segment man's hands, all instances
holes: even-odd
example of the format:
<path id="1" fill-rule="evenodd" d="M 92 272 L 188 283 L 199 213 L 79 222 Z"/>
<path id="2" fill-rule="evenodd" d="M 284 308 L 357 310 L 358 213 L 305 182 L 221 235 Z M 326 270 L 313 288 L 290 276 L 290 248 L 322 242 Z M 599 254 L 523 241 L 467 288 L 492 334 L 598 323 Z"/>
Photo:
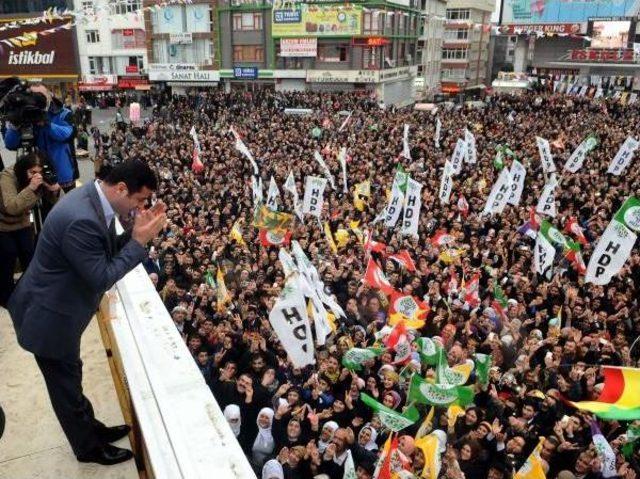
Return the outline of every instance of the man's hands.
<path id="1" fill-rule="evenodd" d="M 139 212 L 135 219 L 135 221 L 131 237 L 143 246 L 157 236 L 164 226 L 167 220 L 165 212 L 166 206 L 159 200 L 152 208 Z"/>

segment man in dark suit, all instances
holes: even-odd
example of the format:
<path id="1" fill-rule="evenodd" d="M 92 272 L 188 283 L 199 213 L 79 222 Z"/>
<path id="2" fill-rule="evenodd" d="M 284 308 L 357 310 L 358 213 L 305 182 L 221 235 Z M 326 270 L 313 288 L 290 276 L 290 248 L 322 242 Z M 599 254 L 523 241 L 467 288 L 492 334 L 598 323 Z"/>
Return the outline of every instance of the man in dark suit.
<path id="1" fill-rule="evenodd" d="M 80 343 L 82 334 L 92 318 L 104 293 L 148 256 L 144 246 L 160 232 L 166 221 L 163 204 L 159 202 L 149 209 L 142 210 L 146 201 L 157 187 L 157 177 L 145 163 L 135 160 L 117 165 L 102 182 L 90 183 L 67 194 L 50 213 L 43 227 L 33 259 L 9 300 L 8 308 L 21 346 L 34 354 L 45 380 L 53 408 L 76 457 L 82 462 L 95 462 L 107 465 L 122 462 L 132 457 L 131 451 L 108 444 L 128 435 L 129 426 L 107 427 L 95 419 L 92 405 L 82 392 L 82 363 L 80 359 Z M 136 213 L 131 232 L 117 237 L 115 231 L 115 216 L 127 218 Z"/>

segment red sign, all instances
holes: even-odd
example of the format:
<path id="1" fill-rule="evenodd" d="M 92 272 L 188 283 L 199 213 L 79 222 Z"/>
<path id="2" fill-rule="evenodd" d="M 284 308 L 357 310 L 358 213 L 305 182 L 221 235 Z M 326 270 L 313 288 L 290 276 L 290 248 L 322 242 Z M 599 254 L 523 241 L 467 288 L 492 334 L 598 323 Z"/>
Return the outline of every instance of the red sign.
<path id="1" fill-rule="evenodd" d="M 110 91 L 113 89 L 113 85 L 103 84 L 94 84 L 78 83 L 78 87 L 79 91 Z"/>
<path id="2" fill-rule="evenodd" d="M 571 23 L 569 24 L 520 24 L 504 25 L 499 28 L 500 33 L 512 35 L 517 34 L 543 33 L 570 34 L 578 34 L 581 30 L 581 25 L 578 23 Z"/>
<path id="3" fill-rule="evenodd" d="M 122 31 L 122 35 L 125 36 L 134 36 L 134 30 L 132 29 L 123 29 Z"/>
<path id="4" fill-rule="evenodd" d="M 118 88 L 129 89 L 135 89 L 136 86 L 141 85 L 149 85 L 149 81 L 147 78 L 137 77 L 120 77 L 118 83 Z"/>
<path id="5" fill-rule="evenodd" d="M 390 44 L 390 40 L 386 38 L 382 37 L 359 37 L 352 39 L 352 46 L 372 47 L 383 46 Z"/>
<path id="6" fill-rule="evenodd" d="M 590 62 L 604 62 L 617 63 L 634 62 L 634 49 L 587 49 L 573 49 L 568 51 L 569 60 L 573 61 Z"/>
<path id="7" fill-rule="evenodd" d="M 125 72 L 128 73 L 138 73 L 138 66 L 136 65 L 127 65 L 125 69 Z"/>

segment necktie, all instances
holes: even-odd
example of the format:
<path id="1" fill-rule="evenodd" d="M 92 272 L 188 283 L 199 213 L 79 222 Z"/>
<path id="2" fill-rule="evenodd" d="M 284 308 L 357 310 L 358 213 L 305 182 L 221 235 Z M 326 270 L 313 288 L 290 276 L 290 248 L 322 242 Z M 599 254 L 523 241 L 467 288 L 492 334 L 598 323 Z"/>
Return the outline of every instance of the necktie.
<path id="1" fill-rule="evenodd" d="M 111 221 L 108 228 L 109 236 L 109 240 L 111 247 L 112 251 L 115 251 L 116 247 L 116 233 L 115 220 L 115 216 L 114 216 Z"/>

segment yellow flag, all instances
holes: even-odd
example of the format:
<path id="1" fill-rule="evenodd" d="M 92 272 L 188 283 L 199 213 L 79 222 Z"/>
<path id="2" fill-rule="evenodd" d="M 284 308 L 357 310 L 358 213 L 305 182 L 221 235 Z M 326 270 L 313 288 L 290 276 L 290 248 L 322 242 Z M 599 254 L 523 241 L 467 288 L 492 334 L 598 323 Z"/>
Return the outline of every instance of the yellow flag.
<path id="1" fill-rule="evenodd" d="M 459 416 L 465 413 L 464 409 L 458 405 L 453 404 L 448 407 L 447 411 L 447 415 L 448 427 L 452 429 L 458 417 Z"/>
<path id="2" fill-rule="evenodd" d="M 331 250 L 334 254 L 337 253 L 338 249 L 335 242 L 329 225 L 327 221 L 324 224 L 324 231 Z"/>
<path id="3" fill-rule="evenodd" d="M 450 248 L 444 250 L 439 256 L 439 260 L 447 264 L 451 264 L 459 261 L 460 257 L 464 255 L 465 250 L 461 248 Z"/>
<path id="4" fill-rule="evenodd" d="M 337 249 L 341 249 L 347 246 L 350 237 L 349 234 L 348 230 L 340 228 L 336 232 L 334 236 L 337 243 Z"/>
<path id="5" fill-rule="evenodd" d="M 439 448 L 440 447 L 438 437 L 433 433 L 416 440 L 415 443 L 415 447 L 420 449 L 424 456 L 424 467 L 420 475 L 421 478 L 426 479 L 437 479 L 441 468 L 441 460 Z"/>
<path id="6" fill-rule="evenodd" d="M 415 441 L 427 435 L 433 428 L 434 406 L 431 406 L 429 411 L 422 423 L 416 434 Z"/>
<path id="7" fill-rule="evenodd" d="M 359 211 L 364 211 L 365 206 L 365 202 L 363 198 L 369 198 L 371 193 L 370 191 L 371 187 L 370 179 L 354 185 L 354 204 L 355 208 Z"/>
<path id="8" fill-rule="evenodd" d="M 246 244 L 243 238 L 241 229 L 239 223 L 240 220 L 237 220 L 232 227 L 232 228 L 229 235 L 231 239 L 235 241 L 240 245 L 246 248 Z"/>
<path id="9" fill-rule="evenodd" d="M 392 313 L 389 318 L 388 323 L 390 326 L 394 326 L 402 320 L 404 321 L 407 328 L 412 329 L 418 330 L 422 328 L 426 324 L 424 320 L 417 319 L 414 314 L 414 318 L 409 318 L 401 313 Z M 418 309 L 417 312 L 425 312 Z"/>
<path id="10" fill-rule="evenodd" d="M 538 444 L 521 467 L 513 477 L 513 479 L 545 479 L 546 477 L 540 456 L 540 452 L 545 438 L 541 437 Z"/>
<path id="11" fill-rule="evenodd" d="M 230 302 L 231 298 L 226 286 L 224 279 L 224 276 L 220 267 L 217 272 L 216 278 L 217 294 L 217 308 L 218 312 L 222 312 L 226 311 L 226 305 Z"/>
<path id="12" fill-rule="evenodd" d="M 359 242 L 364 245 L 364 235 L 362 231 L 361 231 L 359 227 L 360 221 L 350 221 L 349 226 L 349 227 L 357 237 Z"/>

